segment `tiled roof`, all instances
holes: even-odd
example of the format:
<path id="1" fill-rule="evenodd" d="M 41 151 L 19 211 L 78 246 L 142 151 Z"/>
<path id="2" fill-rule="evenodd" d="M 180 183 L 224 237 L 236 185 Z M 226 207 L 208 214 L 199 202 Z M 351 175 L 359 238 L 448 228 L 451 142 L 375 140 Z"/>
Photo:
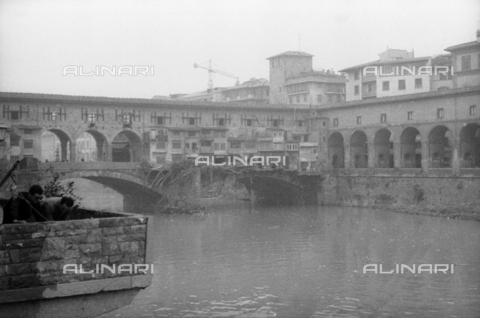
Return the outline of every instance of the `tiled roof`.
<path id="1" fill-rule="evenodd" d="M 199 109 L 210 108 L 216 108 L 220 109 L 224 108 L 233 109 L 256 109 L 260 108 L 276 110 L 293 109 L 295 108 L 291 105 L 287 104 L 261 104 L 261 106 L 257 103 L 215 102 L 194 101 L 182 100 L 173 100 L 153 99 L 131 98 L 104 97 L 90 96 L 82 96 L 51 94 L 27 93 L 11 92 L 0 92 L 0 100 L 17 100 L 39 102 L 54 102 L 58 103 L 62 102 L 67 103 L 93 103 L 110 104 L 120 106 L 125 106 L 130 107 L 134 105 L 141 105 L 163 107 L 169 107 L 173 106 L 184 107 L 190 107 Z M 300 110 L 303 108 L 308 109 L 307 105 L 304 107 L 295 106 Z"/>
<path id="2" fill-rule="evenodd" d="M 267 59 L 267 60 L 270 59 L 282 56 L 300 56 L 309 57 L 313 57 L 313 55 L 304 52 L 296 51 L 288 51 L 280 54 L 275 55 L 268 58 Z"/>
<path id="3" fill-rule="evenodd" d="M 263 79 L 252 79 L 241 84 L 240 85 L 228 87 L 224 89 L 222 89 L 222 91 L 233 90 L 244 88 L 257 87 L 269 86 L 269 84 L 268 80 L 261 78 Z"/>
<path id="4" fill-rule="evenodd" d="M 469 42 L 453 46 L 447 48 L 444 50 L 449 52 L 463 49 L 467 48 L 476 47 L 480 48 L 480 42 L 476 41 L 471 41 L 473 42 Z"/>
<path id="5" fill-rule="evenodd" d="M 385 60 L 378 60 L 358 65 L 346 68 L 339 71 L 340 72 L 346 72 L 346 71 L 364 67 L 369 66 L 389 65 L 390 64 L 399 64 L 411 62 L 416 62 L 421 61 L 428 60 L 432 57 L 426 56 L 428 57 L 422 57 L 405 59 Z"/>
<path id="6" fill-rule="evenodd" d="M 298 83 L 307 82 L 314 82 L 335 83 L 346 83 L 346 81 L 345 77 L 339 75 L 333 74 L 326 74 L 322 72 L 307 72 L 309 73 L 304 73 L 288 78 L 287 79 L 285 85 L 290 85 Z"/>

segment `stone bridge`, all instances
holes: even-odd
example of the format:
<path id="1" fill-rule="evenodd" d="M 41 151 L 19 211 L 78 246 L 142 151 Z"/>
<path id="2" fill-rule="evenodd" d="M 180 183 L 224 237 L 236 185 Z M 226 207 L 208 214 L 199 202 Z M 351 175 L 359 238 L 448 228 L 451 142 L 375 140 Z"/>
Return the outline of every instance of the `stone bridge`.
<path id="1" fill-rule="evenodd" d="M 317 197 L 322 178 L 320 174 L 314 173 L 298 172 L 297 170 L 275 169 L 249 169 L 244 171 L 237 177 L 237 181 L 245 185 L 247 189 L 255 194 L 256 198 L 262 201 L 269 202 L 287 204 L 318 204 Z"/>
<path id="2" fill-rule="evenodd" d="M 32 169 L 20 169 L 17 174 L 19 184 L 27 184 L 38 183 L 42 185 L 47 183 L 56 172 L 59 176 L 59 180 L 82 178 L 94 181 L 114 190 L 123 195 L 124 201 L 124 210 L 138 213 L 143 212 L 138 210 L 147 208 L 158 203 L 159 201 L 168 196 L 163 188 L 152 186 L 152 182 L 148 177 L 148 170 L 141 167 L 140 163 L 130 162 L 56 162 L 52 163 L 43 163 Z"/>

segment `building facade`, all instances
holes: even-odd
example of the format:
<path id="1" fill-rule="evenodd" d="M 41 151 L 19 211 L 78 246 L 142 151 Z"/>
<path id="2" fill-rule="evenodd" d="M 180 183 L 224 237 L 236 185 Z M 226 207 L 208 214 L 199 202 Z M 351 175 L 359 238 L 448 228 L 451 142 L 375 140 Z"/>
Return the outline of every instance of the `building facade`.
<path id="1" fill-rule="evenodd" d="M 346 100 L 350 101 L 393 96 L 413 94 L 453 88 L 453 82 L 452 61 L 450 55 L 441 55 L 434 57 L 414 57 L 414 52 L 409 52 L 405 50 L 388 49 L 379 55 L 379 60 L 343 69 L 339 71 L 347 74 L 348 79 L 346 85 Z"/>
<path id="2" fill-rule="evenodd" d="M 454 87 L 459 88 L 480 85 L 480 30 L 477 30 L 476 35 L 476 41 L 469 42 L 449 47 L 444 49 L 452 54 L 453 66 L 455 75 L 454 80 Z"/>

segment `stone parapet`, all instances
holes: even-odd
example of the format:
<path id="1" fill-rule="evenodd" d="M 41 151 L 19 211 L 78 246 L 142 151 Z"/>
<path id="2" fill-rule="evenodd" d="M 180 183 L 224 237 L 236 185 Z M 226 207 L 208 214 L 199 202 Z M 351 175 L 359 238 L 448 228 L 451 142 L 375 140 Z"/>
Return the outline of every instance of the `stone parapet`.
<path id="1" fill-rule="evenodd" d="M 147 235 L 149 223 L 148 217 L 141 215 L 117 213 L 98 213 L 92 218 L 66 221 L 0 225 L 0 303 L 33 299 L 70 296 L 70 292 L 65 294 L 58 291 L 71 289 L 70 284 L 84 283 L 83 293 L 95 293 L 101 284 L 115 289 L 136 288 L 148 286 L 153 268 L 147 261 Z M 92 216 L 91 210 L 84 214 Z M 28 290 L 34 292 L 24 293 Z"/>

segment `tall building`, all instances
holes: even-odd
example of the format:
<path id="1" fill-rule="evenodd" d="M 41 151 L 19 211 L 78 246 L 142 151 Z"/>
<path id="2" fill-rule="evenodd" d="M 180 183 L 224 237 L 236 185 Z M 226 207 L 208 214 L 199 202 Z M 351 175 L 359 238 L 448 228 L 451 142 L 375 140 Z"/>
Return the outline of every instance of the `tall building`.
<path id="1" fill-rule="evenodd" d="M 470 86 L 476 86 L 480 85 L 480 26 L 476 33 L 477 40 L 449 47 L 444 49 L 452 54 L 454 73 L 455 73 L 454 82 L 455 89 Z"/>
<path id="2" fill-rule="evenodd" d="M 416 58 L 413 51 L 409 52 L 405 50 L 389 49 L 379 55 L 379 60 L 373 61 L 339 70 L 347 74 L 346 95 L 346 100 L 351 101 L 372 98 L 376 98 L 428 92 L 438 90 L 449 89 L 453 87 L 451 64 L 451 57 L 448 55 L 442 55 L 434 57 L 429 56 Z"/>
<path id="3" fill-rule="evenodd" d="M 312 65 L 312 59 L 313 55 L 304 52 L 288 51 L 268 58 L 267 59 L 270 63 L 270 104 L 284 104 L 288 103 L 287 95 L 285 87 L 285 83 L 289 77 L 290 78 L 300 74 L 303 72 L 310 72 L 313 70 Z"/>
<path id="4" fill-rule="evenodd" d="M 299 104 L 320 105 L 345 101 L 345 77 L 336 74 L 332 71 L 328 70 L 326 71 L 319 71 L 303 72 L 297 75 L 287 78 L 284 84 L 288 104 Z"/>

